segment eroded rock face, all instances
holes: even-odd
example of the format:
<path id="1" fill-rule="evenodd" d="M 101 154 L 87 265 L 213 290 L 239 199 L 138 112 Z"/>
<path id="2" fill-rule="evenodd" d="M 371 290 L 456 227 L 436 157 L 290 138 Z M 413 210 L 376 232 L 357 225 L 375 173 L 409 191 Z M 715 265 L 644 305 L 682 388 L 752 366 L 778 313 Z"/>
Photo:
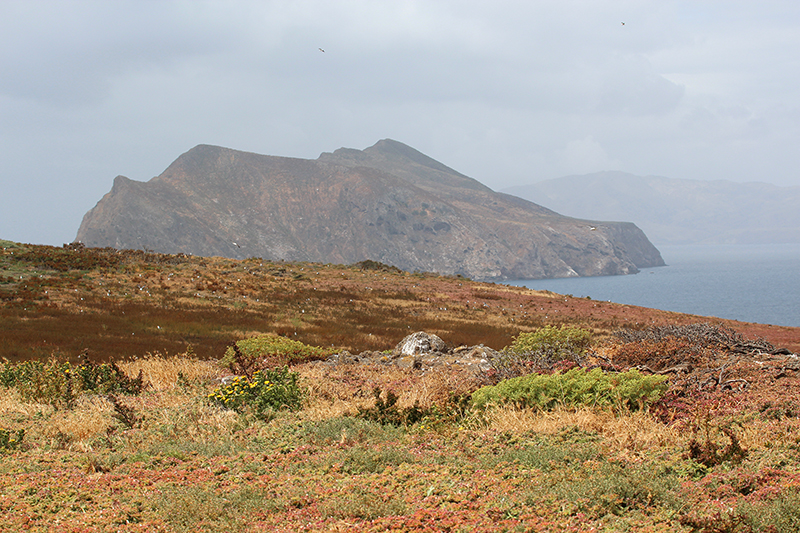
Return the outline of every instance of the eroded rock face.
<path id="1" fill-rule="evenodd" d="M 370 259 L 410 271 L 425 271 L 491 281 L 637 273 L 639 268 L 664 265 L 663 259 L 641 231 L 632 223 L 587 221 L 566 217 L 526 200 L 499 193 L 399 142 L 384 140 L 365 150 L 341 149 L 312 160 L 268 156 L 203 145 L 184 153 L 158 177 L 144 183 L 118 176 L 112 188 L 84 218 L 76 238 L 88 246 L 126 248 L 209 256 L 348 264 Z"/>

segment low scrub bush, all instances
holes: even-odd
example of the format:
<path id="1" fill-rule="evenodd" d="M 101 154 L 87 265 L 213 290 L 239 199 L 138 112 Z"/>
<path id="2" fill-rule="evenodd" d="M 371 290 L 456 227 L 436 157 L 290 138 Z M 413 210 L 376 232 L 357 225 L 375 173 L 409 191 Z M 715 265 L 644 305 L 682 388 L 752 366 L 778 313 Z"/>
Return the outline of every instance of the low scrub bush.
<path id="1" fill-rule="evenodd" d="M 333 352 L 329 349 L 306 345 L 302 342 L 274 335 L 267 334 L 241 340 L 228 348 L 220 363 L 236 374 L 243 375 L 251 379 L 257 370 L 281 365 L 301 363 L 309 361 L 324 359 Z"/>
<path id="2" fill-rule="evenodd" d="M 513 355 L 524 361 L 528 361 L 541 368 L 551 369 L 553 365 L 562 361 L 570 361 L 580 364 L 583 356 L 592 343 L 592 337 L 590 332 L 581 328 L 563 325 L 559 327 L 546 326 L 533 332 L 519 334 L 508 347 L 504 348 L 504 353 Z"/>
<path id="3" fill-rule="evenodd" d="M 722 427 L 718 429 L 729 439 L 729 445 L 722 447 L 708 436 L 703 440 L 699 440 L 695 437 L 690 440 L 689 447 L 688 458 L 698 463 L 708 467 L 713 467 L 726 462 L 730 462 L 736 464 L 741 463 L 746 456 L 748 452 L 741 447 L 737 436 L 731 428 L 727 427 Z"/>
<path id="4" fill-rule="evenodd" d="M 121 423 L 126 428 L 130 429 L 139 425 L 142 421 L 141 417 L 137 415 L 134 409 L 120 402 L 118 398 L 111 394 L 106 397 L 112 405 L 114 409 L 113 417 Z"/>
<path id="5" fill-rule="evenodd" d="M 421 421 L 420 428 L 433 429 L 469 425 L 474 421 L 481 418 L 473 412 L 472 405 L 471 394 L 465 393 L 451 393 L 447 400 L 432 404 Z"/>
<path id="6" fill-rule="evenodd" d="M 363 260 L 352 265 L 362 270 L 368 270 L 384 272 L 402 273 L 403 272 L 400 268 L 380 262 L 372 260 Z"/>
<path id="7" fill-rule="evenodd" d="M 656 340 L 641 339 L 613 346 L 613 362 L 618 365 L 630 367 L 643 365 L 655 370 L 660 370 L 678 365 L 701 365 L 713 355 L 709 348 L 693 345 L 684 340 L 676 338 L 667 338 Z"/>
<path id="8" fill-rule="evenodd" d="M 741 518 L 742 522 L 753 531 L 760 531 L 782 533 L 793 533 L 800 530 L 800 490 L 796 487 L 787 487 L 774 497 L 776 498 L 751 501 L 745 500 L 740 502 L 736 509 L 736 515 Z"/>
<path id="9" fill-rule="evenodd" d="M 730 328 L 722 326 L 714 326 L 707 323 L 696 323 L 685 325 L 672 324 L 657 326 L 651 326 L 640 329 L 624 328 L 615 332 L 614 336 L 624 342 L 632 342 L 644 340 L 653 341 L 659 341 L 671 338 L 676 338 L 684 340 L 696 345 L 718 345 L 722 342 L 727 343 L 743 340 L 741 336 Z"/>
<path id="10" fill-rule="evenodd" d="M 699 393 L 692 395 L 689 415 L 693 415 L 692 419 L 684 420 L 682 425 L 693 434 L 688 444 L 689 448 L 686 458 L 710 468 L 725 463 L 737 464 L 742 462 L 748 454 L 747 450 L 743 449 L 733 428 L 741 425 L 741 418 L 738 413 L 741 408 L 735 401 L 721 393 L 703 394 Z M 721 445 L 719 440 L 728 440 L 728 445 Z"/>
<path id="11" fill-rule="evenodd" d="M 508 348 L 512 352 L 523 354 L 528 353 L 541 353 L 557 357 L 561 355 L 578 354 L 583 354 L 591 344 L 591 333 L 581 328 L 563 325 L 559 327 L 546 326 L 533 332 L 519 334 Z"/>
<path id="12" fill-rule="evenodd" d="M 565 442 L 558 436 L 537 435 L 529 440 L 506 431 L 497 439 L 504 444 L 509 445 L 501 452 L 485 460 L 485 467 L 491 467 L 500 462 L 507 462 L 517 464 L 526 469 L 536 469 L 543 472 L 560 471 L 565 471 L 572 466 L 597 459 L 599 452 L 597 445 L 588 438 L 583 440 L 576 439 Z"/>
<path id="13" fill-rule="evenodd" d="M 377 422 L 381 424 L 388 424 L 398 426 L 407 426 L 417 423 L 430 414 L 429 410 L 421 408 L 416 402 L 412 407 L 400 408 L 397 405 L 398 396 L 391 391 L 387 391 L 385 400 L 381 397 L 382 393 L 380 388 L 376 387 L 373 392 L 375 400 L 375 406 L 367 408 L 359 408 L 358 417 Z"/>
<path id="14" fill-rule="evenodd" d="M 513 338 L 513 342 L 505 348 L 489 361 L 491 368 L 483 376 L 492 386 L 504 380 L 526 375 L 536 371 L 566 370 L 582 365 L 584 355 L 592 342 L 591 332 L 581 328 L 562 325 L 560 327 L 545 326 L 533 332 L 521 333 Z"/>
<path id="15" fill-rule="evenodd" d="M 303 400 L 303 393 L 298 384 L 299 373 L 289 371 L 285 366 L 277 369 L 256 371 L 251 378 L 244 376 L 237 377 L 230 383 L 214 390 L 208 396 L 210 401 L 227 409 L 242 413 L 250 410 L 257 418 L 268 419 L 273 411 L 285 409 L 290 410 L 296 410 L 300 408 Z"/>
<path id="16" fill-rule="evenodd" d="M 705 348 L 722 349 L 739 353 L 747 353 L 753 350 L 758 350 L 769 353 L 776 349 L 772 344 L 762 339 L 751 340 L 745 339 L 742 335 L 731 328 L 721 325 L 714 325 L 706 323 L 695 323 L 684 325 L 675 325 L 653 326 L 642 329 L 623 329 L 613 333 L 621 342 L 628 343 L 644 341 L 654 343 L 670 340 L 682 341 L 695 349 Z"/>
<path id="17" fill-rule="evenodd" d="M 69 403 L 81 393 L 105 394 L 116 393 L 136 395 L 140 393 L 143 387 L 143 381 L 141 373 L 135 378 L 128 377 L 114 362 L 102 363 L 86 362 L 76 365 L 51 359 L 47 361 L 31 360 L 17 363 L 5 362 L 0 369 L 0 385 L 8 388 L 16 387 L 24 401 L 34 401 L 52 404 Z"/>
<path id="18" fill-rule="evenodd" d="M 578 368 L 565 372 L 548 375 L 532 374 L 506 380 L 496 385 L 483 387 L 472 394 L 473 405 L 479 409 L 491 404 L 512 404 L 522 407 L 529 407 L 547 410 L 560 406 L 611 406 L 616 408 L 643 409 L 659 399 L 667 388 L 665 376 L 657 376 L 643 375 L 634 369 L 623 373 L 606 373 L 598 368 L 588 371 Z"/>
<path id="19" fill-rule="evenodd" d="M 16 430 L 17 431 L 0 428 L 0 453 L 15 450 L 19 447 L 23 440 L 24 434 L 24 429 Z"/>
<path id="20" fill-rule="evenodd" d="M 121 259 L 113 248 L 87 248 L 78 242 L 73 244 L 66 244 L 61 248 L 46 246 L 28 245 L 25 252 L 15 256 L 16 260 L 33 264 L 41 268 L 64 272 L 71 270 L 86 270 L 116 267 Z"/>

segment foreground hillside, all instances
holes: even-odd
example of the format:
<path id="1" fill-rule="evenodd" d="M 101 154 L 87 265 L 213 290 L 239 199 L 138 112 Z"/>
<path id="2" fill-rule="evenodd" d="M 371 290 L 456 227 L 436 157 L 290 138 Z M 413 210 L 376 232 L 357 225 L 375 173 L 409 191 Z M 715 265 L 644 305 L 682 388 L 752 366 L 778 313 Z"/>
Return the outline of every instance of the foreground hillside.
<path id="1" fill-rule="evenodd" d="M 0 276 L 2 346 L 10 360 L 0 364 L 0 531 L 565 531 L 794 532 L 800 528 L 800 374 L 798 330 L 707 319 L 452 278 L 402 272 L 373 263 L 345 266 L 197 258 L 125 251 L 21 245 L 5 241 Z M 437 348 L 432 366 L 405 365 L 395 348 L 407 334 L 423 330 L 440 336 L 451 346 Z M 460 344 L 508 348 L 500 354 L 483 347 L 489 366 L 472 367 L 452 358 Z M 532 343 L 542 331 L 563 344 Z"/>
<path id="2" fill-rule="evenodd" d="M 100 360 L 140 356 L 147 352 L 180 353 L 190 347 L 202 358 L 218 358 L 233 341 L 255 333 L 275 333 L 315 345 L 342 348 L 354 352 L 389 349 L 409 333 L 422 330 L 438 335 L 453 346 L 483 344 L 498 349 L 507 345 L 515 334 L 545 325 L 574 324 L 589 328 L 602 336 L 624 326 L 680 324 L 707 320 L 699 317 L 573 297 L 496 284 L 473 282 L 463 278 L 404 272 L 370 262 L 350 266 L 273 262 L 256 259 L 236 260 L 69 246 L 63 248 L 17 244 L 3 241 L 0 269 L 0 325 L 4 335 L 0 356 L 13 360 L 56 354 L 70 359 L 87 350 L 89 358 Z M 778 346 L 800 351 L 798 329 L 718 320 L 748 336 L 764 338 Z"/>

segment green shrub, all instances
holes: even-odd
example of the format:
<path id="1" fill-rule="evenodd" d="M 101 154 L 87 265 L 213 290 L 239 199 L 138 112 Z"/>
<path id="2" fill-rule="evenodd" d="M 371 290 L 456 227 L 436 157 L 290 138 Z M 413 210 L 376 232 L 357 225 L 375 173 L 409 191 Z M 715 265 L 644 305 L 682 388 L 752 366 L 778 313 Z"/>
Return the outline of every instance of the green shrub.
<path id="1" fill-rule="evenodd" d="M 22 442 L 25 433 L 23 429 L 17 430 L 17 431 L 0 428 L 0 453 L 17 449 Z"/>
<path id="2" fill-rule="evenodd" d="M 610 406 L 618 408 L 642 409 L 658 400 L 667 388 L 665 376 L 648 376 L 640 374 L 636 369 L 621 373 L 604 373 L 599 367 L 589 371 L 576 368 L 564 373 L 557 373 L 549 375 L 534 374 L 508 379 L 496 385 L 483 387 L 472 394 L 473 405 L 479 409 L 491 404 L 514 404 L 521 407 L 528 407 L 549 410 L 557 406 Z"/>
<path id="3" fill-rule="evenodd" d="M 559 327 L 545 326 L 533 332 L 521 333 L 513 338 L 513 342 L 490 360 L 490 370 L 484 374 L 490 384 L 496 384 L 504 380 L 526 375 L 539 370 L 550 371 L 554 369 L 565 370 L 575 366 L 582 366 L 584 353 L 591 346 L 592 338 L 589 331 L 576 327 L 563 325 Z"/>
<path id="4" fill-rule="evenodd" d="M 331 354 L 332 350 L 307 345 L 302 342 L 270 334 L 266 334 L 241 340 L 228 348 L 220 363 L 235 373 L 252 378 L 255 371 L 266 367 L 324 359 Z"/>
<path id="5" fill-rule="evenodd" d="M 214 390 L 208 396 L 209 400 L 225 408 L 240 412 L 251 411 L 257 418 L 268 419 L 273 411 L 284 409 L 291 410 L 300 409 L 304 395 L 298 384 L 299 373 L 291 372 L 285 366 L 277 369 L 256 371 L 251 378 L 244 376 L 237 377 L 230 383 Z"/>
<path id="6" fill-rule="evenodd" d="M 76 365 L 51 359 L 47 361 L 31 360 L 17 363 L 5 362 L 0 369 L 0 385 L 8 388 L 16 387 L 25 401 L 35 401 L 53 404 L 70 402 L 78 395 L 82 393 L 108 394 L 112 393 L 139 394 L 144 386 L 141 371 L 136 378 L 129 378 L 114 362 L 102 363 L 86 362 Z"/>
<path id="7" fill-rule="evenodd" d="M 563 325 L 560 327 L 546 326 L 533 332 L 525 333 L 520 333 L 506 349 L 507 352 L 516 354 L 524 359 L 543 362 L 549 364 L 583 355 L 590 346 L 592 341 L 591 333 L 581 328 Z"/>
<path id="8" fill-rule="evenodd" d="M 141 370 L 136 378 L 129 378 L 114 362 L 98 364 L 91 362 L 87 362 L 71 368 L 70 373 L 74 382 L 72 387 L 77 387 L 78 391 L 94 392 L 100 394 L 118 393 L 135 395 L 140 393 L 143 387 L 143 379 Z"/>

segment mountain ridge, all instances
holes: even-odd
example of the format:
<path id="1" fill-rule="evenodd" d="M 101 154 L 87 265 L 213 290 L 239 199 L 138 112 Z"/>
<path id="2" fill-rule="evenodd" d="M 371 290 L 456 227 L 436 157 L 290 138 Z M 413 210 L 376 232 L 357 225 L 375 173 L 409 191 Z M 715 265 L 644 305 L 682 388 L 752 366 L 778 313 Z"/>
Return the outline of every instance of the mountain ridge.
<path id="1" fill-rule="evenodd" d="M 400 142 L 385 139 L 364 150 L 344 149 L 322 154 L 315 160 L 263 155 L 209 145 L 198 145 L 177 158 L 162 174 L 145 183 L 118 176 L 112 188 L 84 217 L 75 239 L 89 246 L 110 246 L 118 248 L 144 248 L 160 252 L 241 258 L 256 256 L 272 259 L 348 264 L 369 258 L 407 270 L 431 271 L 484 280 L 494 280 L 636 273 L 638 268 L 663 265 L 660 253 L 632 223 L 600 223 L 565 217 L 531 202 L 499 193 Z"/>

